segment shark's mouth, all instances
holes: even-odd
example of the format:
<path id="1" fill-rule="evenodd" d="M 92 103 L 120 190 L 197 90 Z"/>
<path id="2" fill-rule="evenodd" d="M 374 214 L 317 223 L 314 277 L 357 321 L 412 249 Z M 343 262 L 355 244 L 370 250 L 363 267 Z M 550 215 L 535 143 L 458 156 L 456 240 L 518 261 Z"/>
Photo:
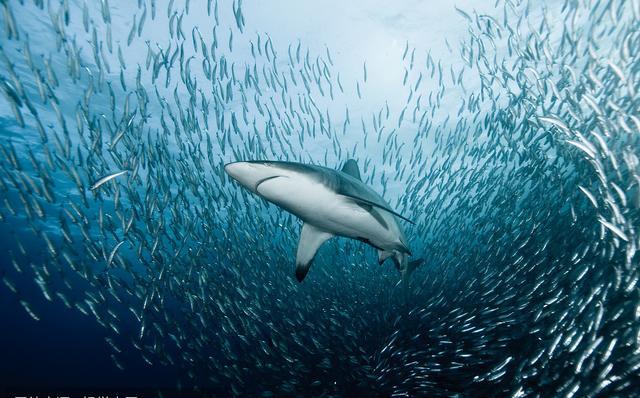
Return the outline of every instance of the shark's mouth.
<path id="1" fill-rule="evenodd" d="M 260 185 L 264 183 L 265 182 L 278 178 L 286 178 L 286 176 L 282 176 L 274 175 L 276 176 L 272 176 L 264 178 L 258 181 L 255 185 L 253 189 L 254 191 L 259 193 L 258 188 L 259 190 Z"/>

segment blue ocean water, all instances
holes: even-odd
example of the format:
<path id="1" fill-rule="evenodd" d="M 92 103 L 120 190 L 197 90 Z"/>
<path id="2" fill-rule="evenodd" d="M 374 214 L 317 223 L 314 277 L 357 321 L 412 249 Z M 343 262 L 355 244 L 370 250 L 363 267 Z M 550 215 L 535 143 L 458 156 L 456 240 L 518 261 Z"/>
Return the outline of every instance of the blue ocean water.
<path id="1" fill-rule="evenodd" d="M 353 2 L 136 1 L 26 0 L 0 3 L 0 279 L 0 391 L 7 396 L 470 396 L 636 396 L 640 387 L 640 303 L 637 260 L 640 195 L 639 143 L 640 1 L 460 1 L 455 4 L 372 0 Z M 302 224 L 322 223 L 314 215 L 322 214 L 342 231 L 321 245 L 302 281 L 296 270 Z M 245 184 L 224 167 L 232 161 L 289 161 L 274 175 L 249 175 L 257 184 Z M 342 186 L 307 164 L 339 170 L 352 158 L 351 178 L 341 175 Z M 399 242 L 376 240 L 381 227 Z M 408 260 L 425 260 L 414 272 L 407 271 Z M 303 206 L 283 206 L 275 197 Z"/>

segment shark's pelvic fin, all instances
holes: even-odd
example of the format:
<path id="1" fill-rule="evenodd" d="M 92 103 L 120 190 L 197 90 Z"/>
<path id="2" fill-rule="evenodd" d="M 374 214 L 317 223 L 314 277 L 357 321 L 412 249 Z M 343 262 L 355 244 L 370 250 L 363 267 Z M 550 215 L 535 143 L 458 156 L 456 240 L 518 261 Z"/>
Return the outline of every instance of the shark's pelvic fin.
<path id="1" fill-rule="evenodd" d="M 379 264 L 383 264 L 387 259 L 393 255 L 393 251 L 378 250 L 378 260 Z"/>
<path id="2" fill-rule="evenodd" d="M 334 235 L 319 229 L 312 225 L 307 223 L 302 224 L 300 238 L 297 250 L 296 261 L 296 277 L 298 281 L 302 281 L 308 272 L 314 257 L 320 246 L 327 240 Z"/>
<path id="3" fill-rule="evenodd" d="M 361 178 L 358 165 L 356 161 L 353 159 L 348 159 L 345 163 L 341 170 L 343 172 L 361 181 Z"/>

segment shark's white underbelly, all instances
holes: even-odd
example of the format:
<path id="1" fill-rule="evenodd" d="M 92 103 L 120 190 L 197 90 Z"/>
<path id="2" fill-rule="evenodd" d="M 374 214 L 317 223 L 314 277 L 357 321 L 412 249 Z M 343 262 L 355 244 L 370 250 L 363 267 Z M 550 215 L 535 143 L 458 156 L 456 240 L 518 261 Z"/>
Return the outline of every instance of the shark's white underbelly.
<path id="1" fill-rule="evenodd" d="M 290 175 L 267 180 L 260 184 L 257 191 L 262 197 L 287 210 L 300 218 L 304 221 L 333 234 L 369 241 L 372 245 L 384 249 L 394 249 L 400 240 L 399 229 L 394 218 L 384 211 L 381 215 L 387 225 L 382 224 L 365 209 L 361 207 L 350 198 L 339 195 L 324 185 L 309 178 L 303 178 L 297 175 Z"/>

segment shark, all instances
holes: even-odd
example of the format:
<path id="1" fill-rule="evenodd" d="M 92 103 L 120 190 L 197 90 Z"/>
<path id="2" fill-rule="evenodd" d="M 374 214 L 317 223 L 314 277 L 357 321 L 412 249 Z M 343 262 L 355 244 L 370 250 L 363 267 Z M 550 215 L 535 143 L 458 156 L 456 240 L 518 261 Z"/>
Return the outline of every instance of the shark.
<path id="1" fill-rule="evenodd" d="M 408 261 L 412 254 L 400 221 L 413 222 L 392 209 L 382 197 L 362 181 L 357 162 L 353 159 L 348 159 L 340 170 L 333 169 L 317 165 L 282 161 L 252 160 L 231 162 L 224 166 L 225 172 L 240 185 L 254 194 L 297 216 L 302 222 L 299 242 L 297 247 L 295 276 L 300 283 L 304 280 L 321 245 L 332 237 L 338 236 L 360 240 L 378 250 L 378 260 L 381 265 L 390 257 L 406 283 L 412 271 L 424 262 L 423 259 Z"/>

